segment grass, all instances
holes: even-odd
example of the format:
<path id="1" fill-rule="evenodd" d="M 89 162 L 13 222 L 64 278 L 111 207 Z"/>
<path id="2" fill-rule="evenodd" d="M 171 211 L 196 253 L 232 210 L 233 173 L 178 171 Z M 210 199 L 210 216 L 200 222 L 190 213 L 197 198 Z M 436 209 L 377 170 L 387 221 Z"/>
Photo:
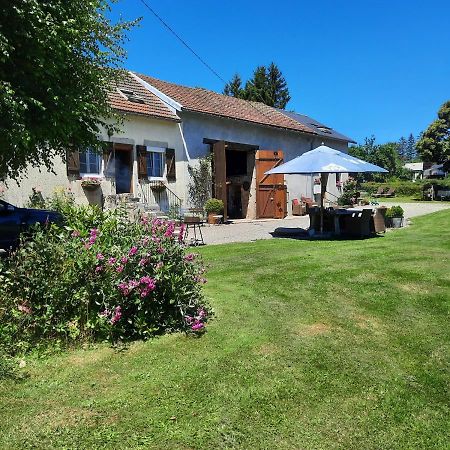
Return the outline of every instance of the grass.
<path id="1" fill-rule="evenodd" d="M 370 240 L 317 242 L 284 239 L 208 247 L 200 250 L 210 267 L 206 292 L 217 312 L 206 335 L 196 340 L 177 334 L 133 344 L 121 353 L 105 345 L 27 361 L 28 378 L 20 382 L 4 381 L 0 384 L 0 448 L 58 448 L 233 449 L 312 449 L 325 448 L 362 449 L 445 449 L 450 441 L 450 334 L 449 317 L 450 307 L 449 238 L 450 210 L 414 219 L 413 226 Z"/>

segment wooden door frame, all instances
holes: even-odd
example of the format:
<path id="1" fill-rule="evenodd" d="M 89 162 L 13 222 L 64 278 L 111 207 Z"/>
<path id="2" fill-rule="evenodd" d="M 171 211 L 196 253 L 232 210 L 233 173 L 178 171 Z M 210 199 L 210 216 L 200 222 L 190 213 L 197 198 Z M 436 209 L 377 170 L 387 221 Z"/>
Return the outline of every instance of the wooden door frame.
<path id="1" fill-rule="evenodd" d="M 225 153 L 226 149 L 226 144 L 224 140 L 218 141 L 213 144 L 214 169 L 214 194 L 215 198 L 223 201 L 224 207 L 223 217 L 223 221 L 226 222 L 227 218 L 227 195 L 226 172 L 226 157 Z"/>

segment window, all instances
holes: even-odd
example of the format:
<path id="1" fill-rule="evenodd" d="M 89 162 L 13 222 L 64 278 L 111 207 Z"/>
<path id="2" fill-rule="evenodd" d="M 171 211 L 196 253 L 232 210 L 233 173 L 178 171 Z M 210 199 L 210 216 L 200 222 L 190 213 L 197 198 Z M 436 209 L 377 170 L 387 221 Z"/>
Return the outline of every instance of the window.
<path id="1" fill-rule="evenodd" d="M 139 103 L 144 104 L 145 102 L 144 98 L 139 95 L 133 91 L 124 89 L 119 89 L 119 92 L 129 101 L 135 103 Z"/>
<path id="2" fill-rule="evenodd" d="M 147 173 L 149 177 L 156 178 L 163 178 L 164 174 L 165 158 L 165 149 L 156 147 L 147 147 Z"/>
<path id="3" fill-rule="evenodd" d="M 90 174 L 99 175 L 101 166 L 101 155 L 89 149 L 85 152 L 80 152 L 79 159 L 80 157 L 80 174 Z"/>

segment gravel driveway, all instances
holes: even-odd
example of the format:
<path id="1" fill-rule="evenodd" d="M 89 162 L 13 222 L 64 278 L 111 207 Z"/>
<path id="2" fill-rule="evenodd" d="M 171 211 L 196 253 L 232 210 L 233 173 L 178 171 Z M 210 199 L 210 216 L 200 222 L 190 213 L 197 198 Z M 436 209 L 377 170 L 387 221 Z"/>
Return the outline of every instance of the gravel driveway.
<path id="1" fill-rule="evenodd" d="M 300 228 L 307 229 L 309 226 L 309 216 L 289 216 L 284 219 L 271 219 L 255 220 L 251 221 L 242 219 L 233 221 L 232 223 L 221 225 L 206 225 L 202 227 L 203 238 L 206 244 L 219 244 L 237 242 L 249 242 L 261 239 L 270 239 L 274 237 L 270 234 L 277 228 Z M 400 205 L 404 210 L 406 219 L 450 208 L 450 203 L 393 203 L 386 206 L 392 206 L 392 204 Z"/>

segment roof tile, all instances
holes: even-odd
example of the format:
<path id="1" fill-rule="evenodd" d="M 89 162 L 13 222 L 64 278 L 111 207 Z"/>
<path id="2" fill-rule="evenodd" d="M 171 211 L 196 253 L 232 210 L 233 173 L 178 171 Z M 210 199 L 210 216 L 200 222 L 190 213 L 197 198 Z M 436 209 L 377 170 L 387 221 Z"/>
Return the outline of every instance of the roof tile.
<path id="1" fill-rule="evenodd" d="M 224 95 L 202 88 L 195 88 L 187 87 L 164 81 L 144 75 L 135 73 L 140 78 L 182 105 L 182 109 L 197 112 L 249 122 L 257 124 L 313 134 L 317 134 L 314 130 L 285 115 L 278 110 L 262 103 L 244 100 Z"/>
<path id="2" fill-rule="evenodd" d="M 180 121 L 179 117 L 173 112 L 154 94 L 148 90 L 137 81 L 129 74 L 125 73 L 123 78 L 117 81 L 116 85 L 111 90 L 108 96 L 110 104 L 113 108 L 121 112 L 141 115 L 175 121 Z M 133 92 L 143 99 L 144 103 L 140 103 L 129 101 L 124 95 L 119 92 L 120 89 L 128 90 Z"/>

